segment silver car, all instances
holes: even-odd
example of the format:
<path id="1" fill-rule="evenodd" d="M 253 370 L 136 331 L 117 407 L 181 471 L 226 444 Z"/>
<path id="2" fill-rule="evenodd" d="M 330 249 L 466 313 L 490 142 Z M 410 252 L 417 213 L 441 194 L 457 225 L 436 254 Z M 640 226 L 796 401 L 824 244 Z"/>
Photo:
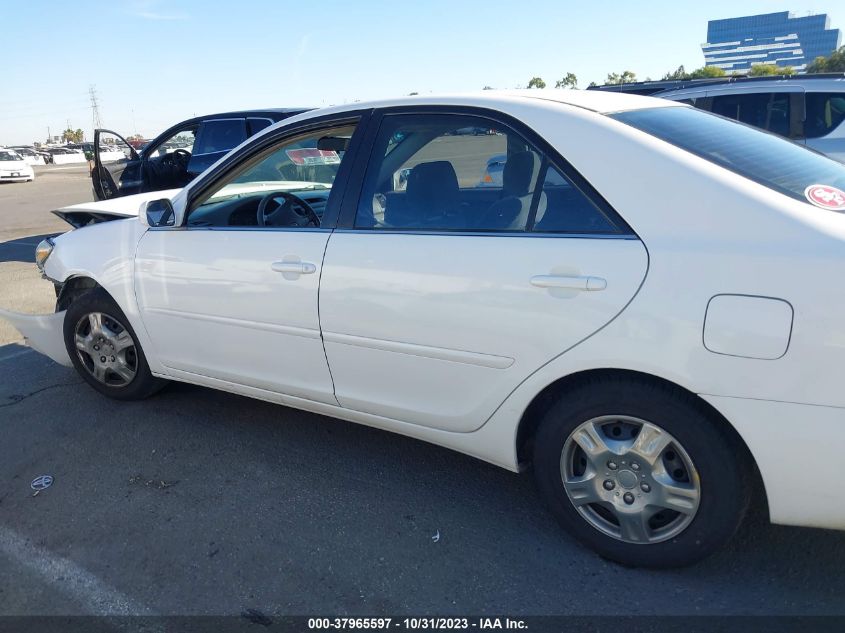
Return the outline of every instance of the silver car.
<path id="1" fill-rule="evenodd" d="M 829 75 L 805 75 L 792 77 L 731 79 L 724 82 L 685 82 L 684 87 L 652 93 L 653 96 L 684 102 L 788 138 L 825 154 L 841 162 L 845 162 L 845 80 L 845 74 Z"/>

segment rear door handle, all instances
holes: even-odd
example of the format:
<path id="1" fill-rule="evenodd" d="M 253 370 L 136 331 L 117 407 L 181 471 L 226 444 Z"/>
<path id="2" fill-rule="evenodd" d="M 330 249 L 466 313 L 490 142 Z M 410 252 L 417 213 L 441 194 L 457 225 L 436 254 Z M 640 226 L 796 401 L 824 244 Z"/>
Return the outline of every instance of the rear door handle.
<path id="1" fill-rule="evenodd" d="M 292 262 L 278 261 L 272 263 L 271 268 L 274 272 L 282 273 L 303 274 L 311 274 L 315 273 L 317 269 L 315 264 L 308 262 Z"/>
<path id="2" fill-rule="evenodd" d="M 530 278 L 531 285 L 542 288 L 553 288 L 586 291 L 600 291 L 606 289 L 607 285 L 607 281 L 603 278 L 592 276 L 571 276 L 549 275 L 538 275 Z"/>

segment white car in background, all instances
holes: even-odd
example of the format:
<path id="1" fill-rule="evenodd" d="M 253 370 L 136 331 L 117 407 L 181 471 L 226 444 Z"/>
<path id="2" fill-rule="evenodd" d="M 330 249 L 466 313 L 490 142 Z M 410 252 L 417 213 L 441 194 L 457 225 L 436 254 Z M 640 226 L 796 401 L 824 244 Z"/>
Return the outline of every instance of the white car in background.
<path id="1" fill-rule="evenodd" d="M 793 140 L 845 164 L 845 73 L 826 73 L 770 77 L 744 77 L 730 76 L 708 79 L 648 81 L 617 85 L 593 86 L 589 90 L 610 91 L 653 96 L 686 103 L 709 112 L 715 113 Z"/>
<path id="2" fill-rule="evenodd" d="M 26 163 L 31 166 L 36 166 L 34 165 L 42 166 L 46 164 L 44 157 L 38 152 L 33 149 L 34 148 L 14 146 L 9 148 L 19 154 Z"/>
<path id="3" fill-rule="evenodd" d="M 57 313 L 46 317 L 3 313 L 36 348 L 76 370 L 96 391 L 122 401 L 149 397 L 172 379 L 211 387 L 390 430 L 457 450 L 517 472 L 530 464 L 544 500 L 565 528 L 604 556 L 631 565 L 666 567 L 693 563 L 725 544 L 735 531 L 753 494 L 764 498 L 775 523 L 845 529 L 842 452 L 845 441 L 845 295 L 839 291 L 845 272 L 845 166 L 777 137 L 673 101 L 599 92 L 533 91 L 449 97 L 421 97 L 311 111 L 278 123 L 233 150 L 185 188 L 68 207 L 56 212 L 79 228 L 38 246 L 37 264 L 58 289 Z M 499 186 L 481 180 L 491 158 L 505 156 Z M 470 127 L 496 131 L 494 135 L 455 134 Z"/>
<path id="4" fill-rule="evenodd" d="M 22 182 L 33 181 L 35 177 L 33 168 L 16 152 L 10 149 L 0 148 L 0 182 Z"/>

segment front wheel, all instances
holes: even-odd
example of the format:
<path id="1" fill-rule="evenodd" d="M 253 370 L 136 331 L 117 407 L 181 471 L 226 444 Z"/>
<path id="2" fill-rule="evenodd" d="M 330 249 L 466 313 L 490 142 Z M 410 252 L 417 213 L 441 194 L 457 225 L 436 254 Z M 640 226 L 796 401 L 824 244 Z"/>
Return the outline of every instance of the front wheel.
<path id="1" fill-rule="evenodd" d="M 565 393 L 546 413 L 535 438 L 534 466 L 538 487 L 560 522 L 570 533 L 606 558 L 631 566 L 656 567 L 676 567 L 691 564 L 709 555 L 728 541 L 742 520 L 750 497 L 751 467 L 744 453 L 737 448 L 736 442 L 691 395 L 674 388 L 643 380 L 600 379 Z"/>
<path id="2" fill-rule="evenodd" d="M 65 316 L 63 332 L 66 348 L 76 370 L 88 384 L 104 395 L 121 400 L 135 400 L 145 398 L 160 390 L 166 383 L 151 374 L 144 353 L 128 320 L 113 299 L 102 288 L 96 288 L 76 299 L 69 307 Z"/>

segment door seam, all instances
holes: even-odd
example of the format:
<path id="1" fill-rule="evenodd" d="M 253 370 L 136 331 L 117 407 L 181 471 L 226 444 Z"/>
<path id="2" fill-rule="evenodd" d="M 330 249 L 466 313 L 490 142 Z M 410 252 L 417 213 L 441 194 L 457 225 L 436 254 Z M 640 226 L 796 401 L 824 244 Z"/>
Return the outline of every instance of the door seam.
<path id="1" fill-rule="evenodd" d="M 325 244 L 318 277 L 317 300 L 318 331 L 331 382 L 332 382 L 332 394 L 338 407 L 342 407 L 338 399 L 336 391 L 336 385 L 327 353 L 326 348 L 322 325 L 321 312 L 322 278 L 326 260 L 326 256 L 330 242 L 334 234 L 335 229 L 332 229 Z"/>

